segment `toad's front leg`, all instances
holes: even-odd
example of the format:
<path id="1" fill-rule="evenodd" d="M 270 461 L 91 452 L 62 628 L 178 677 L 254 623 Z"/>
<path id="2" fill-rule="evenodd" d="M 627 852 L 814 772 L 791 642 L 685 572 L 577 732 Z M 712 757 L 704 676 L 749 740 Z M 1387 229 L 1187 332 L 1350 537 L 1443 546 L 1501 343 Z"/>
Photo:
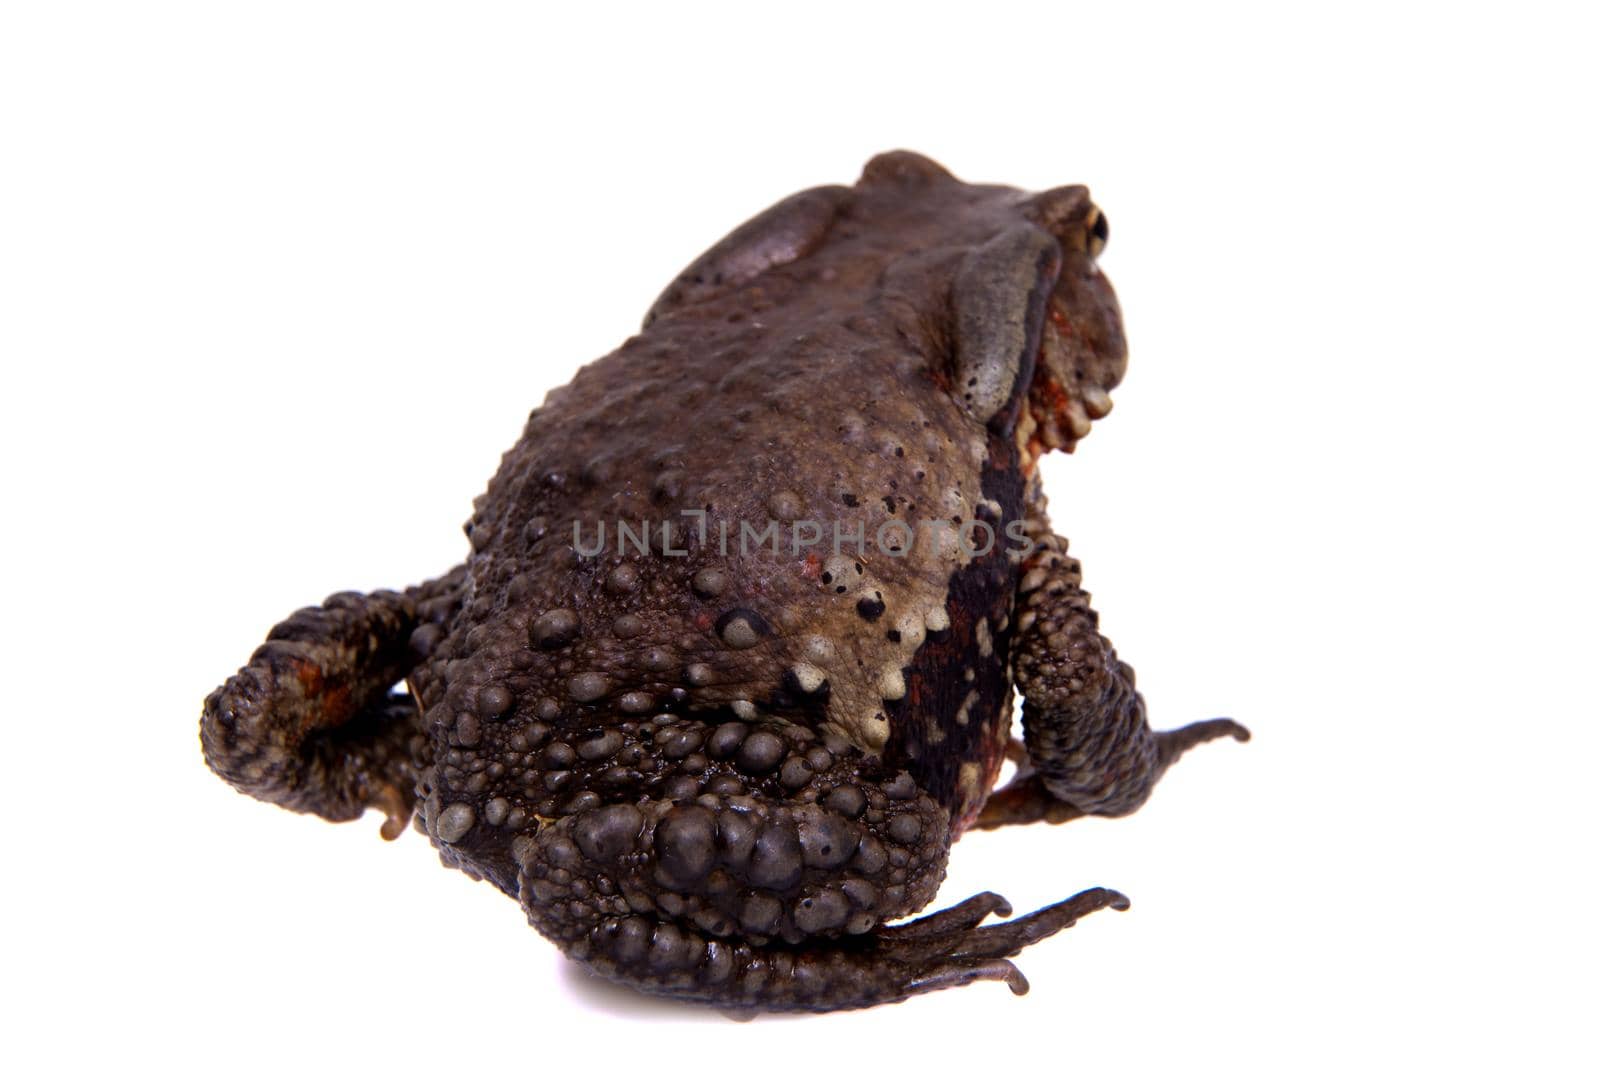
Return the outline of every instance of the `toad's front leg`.
<path id="1" fill-rule="evenodd" d="M 201 724 L 201 741 L 207 763 L 222 778 L 252 797 L 335 821 L 355 820 L 370 806 L 388 815 L 382 833 L 388 839 L 399 835 L 411 813 L 424 739 L 411 696 L 390 691 L 422 657 L 423 645 L 459 607 L 466 574 L 462 567 L 405 592 L 337 593 L 319 606 L 303 608 L 273 628 L 246 666 L 207 698 Z"/>
<path id="2" fill-rule="evenodd" d="M 884 923 L 926 905 L 943 877 L 950 824 L 945 810 L 903 774 L 885 783 L 854 775 L 852 758 L 833 763 L 834 787 L 817 791 L 811 801 L 710 793 L 683 799 L 611 805 L 560 819 L 518 842 L 519 895 L 533 925 L 592 971 L 646 991 L 731 1007 L 819 1011 L 864 1007 L 984 979 L 1001 979 L 1020 994 L 1027 982 L 1007 957 L 1102 907 L 1126 907 L 1120 894 L 1096 889 L 1012 922 L 980 925 L 990 914 L 1009 915 L 1010 907 L 996 894 L 984 894 L 920 920 L 892 927 Z M 710 781 L 730 781 L 739 767 L 708 767 Z"/>
<path id="3" fill-rule="evenodd" d="M 1024 560 L 1014 619 L 1012 663 L 1016 684 L 1024 696 L 1023 723 L 1029 766 L 1024 774 L 991 797 L 976 824 L 980 829 L 1033 821 L 1063 822 L 1081 815 L 1125 815 L 1142 805 L 1163 773 L 1189 748 L 1220 737 L 1249 740 L 1248 730 L 1229 719 L 1208 720 L 1163 733 L 1150 729 L 1133 673 L 1098 630 L 1098 619 L 1081 584 L 1081 565 L 1067 554 L 1067 541 L 1049 532 L 1040 503 L 1030 516 L 1037 542 Z"/>

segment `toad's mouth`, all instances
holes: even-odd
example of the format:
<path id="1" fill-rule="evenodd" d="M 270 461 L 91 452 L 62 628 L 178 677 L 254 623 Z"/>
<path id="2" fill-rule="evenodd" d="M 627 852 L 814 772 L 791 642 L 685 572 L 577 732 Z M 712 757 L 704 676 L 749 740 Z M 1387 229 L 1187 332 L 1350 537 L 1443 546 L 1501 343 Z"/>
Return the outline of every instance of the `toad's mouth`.
<path id="1" fill-rule="evenodd" d="M 1077 442 L 1090 433 L 1093 421 L 1102 418 L 1112 410 L 1112 399 L 1108 391 L 1099 385 L 1086 384 L 1074 392 L 1052 378 L 1037 375 L 1030 388 L 1022 418 L 1019 423 L 1019 446 L 1034 459 L 1048 450 L 1073 451 Z"/>
<path id="2" fill-rule="evenodd" d="M 1070 452 L 1091 430 L 1093 422 L 1109 414 L 1113 406 L 1110 392 L 1121 380 L 1126 368 L 1127 352 L 1115 295 L 1103 275 L 1091 264 L 1078 277 L 1059 283 L 1050 301 L 1029 386 L 1017 425 L 1017 446 L 1030 470 L 1041 454 L 1053 450 Z"/>
<path id="3" fill-rule="evenodd" d="M 1110 413 L 1114 404 L 1107 388 L 1091 381 L 1076 381 L 1071 387 L 1042 369 L 1035 374 L 1019 416 L 1016 431 L 1016 443 L 1026 471 L 1031 472 L 1040 456 L 1051 450 L 1073 452 L 1078 441 L 1088 435 L 1094 422 Z"/>

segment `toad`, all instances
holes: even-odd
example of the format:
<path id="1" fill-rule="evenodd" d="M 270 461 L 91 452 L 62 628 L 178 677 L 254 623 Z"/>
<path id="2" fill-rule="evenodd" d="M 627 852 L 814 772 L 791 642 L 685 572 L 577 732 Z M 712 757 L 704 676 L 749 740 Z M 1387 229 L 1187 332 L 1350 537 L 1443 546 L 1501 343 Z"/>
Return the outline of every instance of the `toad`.
<path id="1" fill-rule="evenodd" d="M 1072 449 L 1108 411 L 1127 359 L 1119 306 L 1097 261 L 1108 235 L 1106 218 L 1078 184 L 1036 193 L 962 182 L 926 157 L 894 151 L 870 160 L 856 185 L 816 187 L 779 202 L 715 244 L 666 287 L 635 336 L 548 395 L 473 507 L 464 564 L 407 590 L 337 594 L 278 623 L 247 664 L 205 701 L 200 737 L 209 767 L 242 792 L 293 810 L 345 821 L 377 808 L 390 839 L 412 820 L 444 860 L 519 900 L 532 926 L 592 971 L 646 991 L 736 1008 L 821 1011 L 874 1005 L 985 979 L 1027 990 L 1013 955 L 1099 909 L 1128 907 L 1121 893 L 1095 887 L 1016 920 L 994 892 L 907 922 L 933 899 L 962 831 L 1132 813 L 1185 749 L 1246 730 L 1228 719 L 1153 731 L 1132 672 L 1101 633 L 1067 542 L 1051 530 L 1037 467 L 1043 452 Z M 1022 694 L 1022 741 L 1012 739 L 1013 691 Z M 1008 755 L 1019 773 L 994 789 Z"/>

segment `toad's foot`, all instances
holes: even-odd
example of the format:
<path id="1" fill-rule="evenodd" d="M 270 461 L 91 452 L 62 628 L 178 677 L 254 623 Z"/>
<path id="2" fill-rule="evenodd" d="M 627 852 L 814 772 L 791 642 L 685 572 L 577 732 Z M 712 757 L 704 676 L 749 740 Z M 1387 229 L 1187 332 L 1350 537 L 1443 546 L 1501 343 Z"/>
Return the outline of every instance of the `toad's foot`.
<path id="1" fill-rule="evenodd" d="M 370 806 L 387 815 L 381 834 L 391 840 L 402 831 L 411 812 L 417 774 L 426 754 L 415 703 L 409 695 L 390 691 L 419 659 L 416 642 L 456 610 L 466 573 L 460 568 L 443 577 L 402 592 L 339 593 L 318 606 L 302 609 L 274 628 L 246 666 L 206 699 L 200 737 L 207 762 L 216 773 L 242 792 L 295 811 L 313 813 L 335 822 L 356 819 Z"/>
<path id="2" fill-rule="evenodd" d="M 1083 817 L 1087 813 L 1075 805 L 1055 796 L 1026 760 L 1017 760 L 1023 769 L 1002 788 L 990 796 L 973 824 L 972 829 L 983 830 L 1042 822 L 1057 825 Z M 1250 740 L 1249 730 L 1232 720 L 1217 719 L 1195 723 L 1176 730 L 1154 733 L 1158 766 L 1164 768 L 1171 765 L 1188 749 L 1227 736 L 1241 742 Z"/>
<path id="3" fill-rule="evenodd" d="M 885 922 L 929 899 L 943 871 L 946 816 L 942 809 L 903 779 L 886 789 L 860 778 L 850 789 L 868 800 L 864 813 L 853 821 L 810 804 L 774 803 L 747 796 L 708 805 L 653 802 L 609 806 L 561 819 L 514 843 L 519 895 L 532 923 L 590 970 L 638 989 L 721 1006 L 776 1011 L 822 1011 L 866 1007 L 982 980 L 1001 980 L 1020 995 L 1028 984 L 1008 957 L 1099 909 L 1127 907 L 1122 895 L 1098 888 L 1014 921 L 981 926 L 989 915 L 1010 915 L 1005 898 L 988 892 L 926 917 L 894 926 Z"/>
<path id="4" fill-rule="evenodd" d="M 1054 825 L 1082 817 L 1085 813 L 1075 806 L 1054 796 L 1044 785 L 1037 775 L 1030 772 L 1016 776 L 1003 788 L 990 795 L 971 828 L 978 830 L 990 830 L 1005 826 L 1022 825 L 1043 822 Z"/>
<path id="5" fill-rule="evenodd" d="M 1115 816 L 1128 814 L 1142 805 L 1166 770 L 1189 748 L 1220 737 L 1249 741 L 1249 731 L 1229 719 L 1209 720 L 1164 733 L 1151 730 L 1133 672 L 1098 629 L 1098 618 L 1082 585 L 1080 564 L 1068 555 L 1065 540 L 1051 533 L 1038 503 L 1030 513 L 1033 531 L 1040 534 L 1031 555 L 1023 561 L 1011 656 L 1017 686 L 1024 696 L 1023 727 L 1034 776 L 997 793 L 978 821 L 986 827 L 1041 820 L 1059 823 L 1080 814 Z"/>
<path id="6" fill-rule="evenodd" d="M 1015 995 L 1027 994 L 1029 985 L 1022 972 L 1007 959 L 1026 947 L 1074 925 L 1079 918 L 1108 907 L 1120 911 L 1129 908 L 1128 898 L 1115 891 L 1096 887 L 1016 920 L 984 926 L 978 924 L 990 913 L 1004 917 L 1012 913 L 1009 903 L 994 893 L 984 893 L 923 919 L 878 931 L 878 949 L 918 975 L 906 985 L 906 996 L 988 979 L 1005 981 Z"/>

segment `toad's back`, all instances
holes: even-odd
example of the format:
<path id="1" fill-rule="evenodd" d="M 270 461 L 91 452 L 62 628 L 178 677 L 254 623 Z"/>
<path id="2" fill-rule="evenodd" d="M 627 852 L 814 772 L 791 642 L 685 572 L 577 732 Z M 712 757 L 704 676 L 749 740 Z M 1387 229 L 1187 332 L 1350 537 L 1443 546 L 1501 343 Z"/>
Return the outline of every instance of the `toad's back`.
<path id="1" fill-rule="evenodd" d="M 961 524 L 983 519 L 997 533 L 1021 512 L 1021 477 L 1014 451 L 998 450 L 949 395 L 948 261 L 963 251 L 933 205 L 894 196 L 835 217 L 825 244 L 742 285 L 694 288 L 695 265 L 662 299 L 643 333 L 548 396 L 479 502 L 471 523 L 473 593 L 436 659 L 455 668 L 421 671 L 423 703 L 469 706 L 484 687 L 503 687 L 521 707 L 550 706 L 597 724 L 669 710 L 702 718 L 776 716 L 820 728 L 914 772 L 956 813 L 973 814 L 997 771 L 1010 716 L 1004 627 L 1012 585 L 1003 551 L 972 560 L 959 546 Z M 836 207 L 840 189 L 801 194 Z"/>

